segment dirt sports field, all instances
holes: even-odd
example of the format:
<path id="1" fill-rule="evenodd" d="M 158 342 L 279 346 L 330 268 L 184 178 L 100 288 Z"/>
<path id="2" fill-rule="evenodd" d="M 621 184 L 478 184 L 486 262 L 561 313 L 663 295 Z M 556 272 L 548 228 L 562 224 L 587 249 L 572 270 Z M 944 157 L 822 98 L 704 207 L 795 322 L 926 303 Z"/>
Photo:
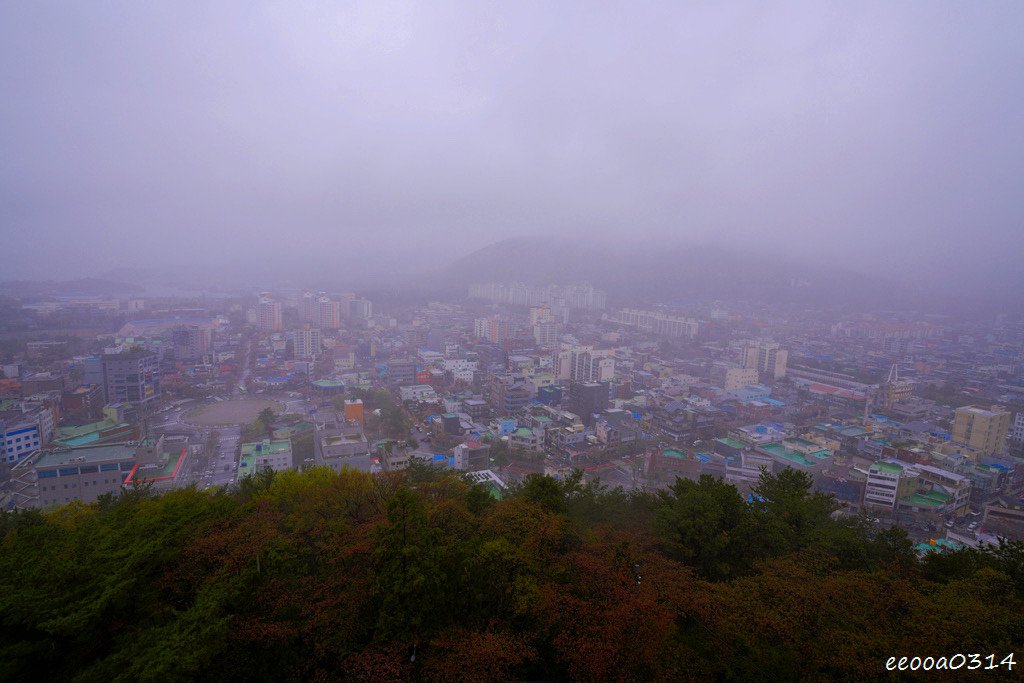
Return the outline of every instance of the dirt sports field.
<path id="1" fill-rule="evenodd" d="M 211 402 L 188 412 L 184 419 L 189 423 L 206 426 L 236 424 L 247 424 L 252 422 L 262 410 L 269 407 L 277 413 L 283 412 L 284 408 L 281 404 L 274 401 L 263 399 L 246 398 L 237 400 L 227 400 L 219 402 Z"/>

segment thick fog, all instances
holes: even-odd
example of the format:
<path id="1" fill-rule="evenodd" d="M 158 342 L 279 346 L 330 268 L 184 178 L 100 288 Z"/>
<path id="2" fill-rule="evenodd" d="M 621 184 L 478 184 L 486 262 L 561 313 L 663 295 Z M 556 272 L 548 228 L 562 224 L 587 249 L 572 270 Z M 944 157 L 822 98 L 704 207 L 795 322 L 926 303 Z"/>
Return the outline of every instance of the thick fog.
<path id="1" fill-rule="evenodd" d="M 6 257 L 0 279 L 95 274 L 117 266 L 235 263 L 289 265 L 336 263 L 357 269 L 389 263 L 405 268 L 449 260 L 508 236 L 587 238 L 612 245 L 654 240 L 738 247 L 768 256 L 820 259 L 866 271 L 893 271 L 964 278 L 1013 272 L 1024 249 L 1021 183 L 1024 172 L 1024 2 L 596 3 L 390 3 L 362 2 L 4 2 L 0 7 L 0 233 Z"/>

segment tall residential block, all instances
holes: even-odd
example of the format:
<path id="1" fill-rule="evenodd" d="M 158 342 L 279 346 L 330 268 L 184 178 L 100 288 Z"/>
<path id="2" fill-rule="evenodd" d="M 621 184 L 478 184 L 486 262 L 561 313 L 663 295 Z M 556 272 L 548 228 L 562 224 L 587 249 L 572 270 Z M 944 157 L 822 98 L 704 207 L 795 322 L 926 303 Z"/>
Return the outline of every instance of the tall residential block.
<path id="1" fill-rule="evenodd" d="M 988 409 L 976 406 L 965 406 L 955 410 L 952 437 L 954 442 L 967 446 L 980 455 L 988 455 L 1003 451 L 1006 444 L 1007 435 L 1011 425 L 1012 414 L 1000 406 L 993 406 Z"/>
<path id="2" fill-rule="evenodd" d="M 316 309 L 316 323 L 320 328 L 327 329 L 339 329 L 341 321 L 340 303 L 332 299 L 327 294 L 322 294 L 317 298 Z"/>
<path id="3" fill-rule="evenodd" d="M 260 330 L 272 332 L 281 331 L 283 326 L 282 303 L 265 294 L 260 296 L 257 306 L 257 325 Z"/>
<path id="4" fill-rule="evenodd" d="M 744 351 L 744 367 L 758 370 L 762 380 L 768 381 L 779 379 L 785 376 L 788 358 L 788 351 L 780 348 L 780 344 L 773 342 L 759 341 L 747 345 Z"/>
<path id="5" fill-rule="evenodd" d="M 102 357 L 106 402 L 114 403 L 146 404 L 158 398 L 160 394 L 160 377 L 158 356 L 154 353 L 140 350 L 132 350 L 116 354 L 107 354 Z"/>
<path id="6" fill-rule="evenodd" d="M 293 344 L 294 358 L 301 360 L 314 360 L 319 356 L 322 349 L 322 338 L 320 329 L 305 325 L 303 328 L 287 332 L 288 340 Z"/>

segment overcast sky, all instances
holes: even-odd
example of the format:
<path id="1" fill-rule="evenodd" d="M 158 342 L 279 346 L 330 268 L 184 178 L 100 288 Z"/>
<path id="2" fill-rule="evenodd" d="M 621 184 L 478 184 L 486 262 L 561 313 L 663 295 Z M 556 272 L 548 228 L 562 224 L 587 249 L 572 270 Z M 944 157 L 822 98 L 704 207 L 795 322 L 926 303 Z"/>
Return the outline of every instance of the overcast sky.
<path id="1" fill-rule="evenodd" d="M 1 279 L 91 274 L 113 266 L 207 262 L 223 257 L 374 261 L 380 254 L 458 255 L 509 235 L 596 235 L 603 239 L 708 242 L 831 258 L 869 269 L 894 262 L 920 269 L 961 259 L 978 267 L 989 256 L 1008 262 L 1024 255 L 1024 2 L 708 2 L 424 2 L 53 2 L 9 0 L 0 4 L 0 229 L 5 255 Z"/>

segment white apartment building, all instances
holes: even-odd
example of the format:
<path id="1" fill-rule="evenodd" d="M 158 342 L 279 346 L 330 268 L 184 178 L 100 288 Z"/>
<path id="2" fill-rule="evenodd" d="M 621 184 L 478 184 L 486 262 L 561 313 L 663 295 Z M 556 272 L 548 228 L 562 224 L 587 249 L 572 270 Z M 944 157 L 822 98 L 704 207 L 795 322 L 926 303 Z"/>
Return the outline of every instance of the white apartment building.
<path id="1" fill-rule="evenodd" d="M 865 504 L 894 510 L 898 495 L 900 480 L 903 475 L 903 467 L 895 463 L 883 461 L 877 461 L 870 466 L 866 482 L 864 502 Z"/>
<path id="2" fill-rule="evenodd" d="M 757 369 L 765 380 L 779 379 L 785 376 L 787 367 L 788 351 L 780 348 L 780 344 L 773 342 L 759 341 L 748 344 L 744 350 L 744 366 L 748 368 Z"/>
<path id="3" fill-rule="evenodd" d="M 282 304 L 265 294 L 260 296 L 257 306 L 256 316 L 258 328 L 262 331 L 281 331 L 283 327 Z"/>
<path id="4" fill-rule="evenodd" d="M 558 380 L 568 380 L 580 382 L 599 381 L 609 381 L 614 379 L 615 363 L 613 350 L 596 350 L 591 346 L 574 346 L 563 344 L 562 349 L 553 356 L 554 374 Z"/>
<path id="5" fill-rule="evenodd" d="M 699 323 L 696 319 L 670 315 L 665 313 L 638 309 L 622 309 L 608 318 L 610 321 L 634 327 L 655 334 L 677 337 L 695 338 L 699 331 Z"/>
<path id="6" fill-rule="evenodd" d="M 428 385 L 411 385 L 409 386 L 403 386 L 399 388 L 401 399 L 403 401 L 412 401 L 430 403 L 438 402 L 438 395 L 432 386 Z"/>
<path id="7" fill-rule="evenodd" d="M 320 329 L 307 325 L 300 329 L 287 332 L 287 339 L 293 344 L 294 354 L 296 359 L 308 360 L 314 360 L 320 355 L 322 348 L 322 335 Z"/>

